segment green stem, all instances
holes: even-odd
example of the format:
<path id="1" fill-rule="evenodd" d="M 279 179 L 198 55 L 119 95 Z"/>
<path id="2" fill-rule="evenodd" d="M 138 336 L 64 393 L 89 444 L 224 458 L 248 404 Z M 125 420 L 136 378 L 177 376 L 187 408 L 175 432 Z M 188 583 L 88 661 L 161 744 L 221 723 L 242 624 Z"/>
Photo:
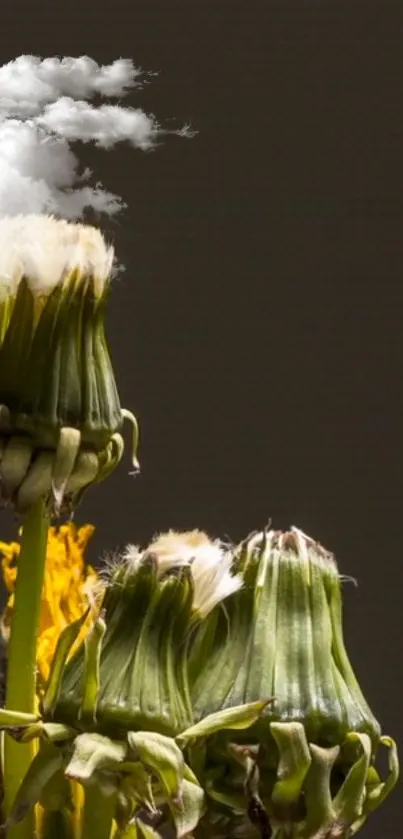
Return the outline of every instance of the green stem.
<path id="1" fill-rule="evenodd" d="M 44 501 L 40 499 L 27 513 L 24 519 L 15 591 L 7 658 L 6 709 L 29 713 L 37 713 L 36 686 L 36 664 L 37 642 L 47 543 L 47 535 L 49 523 Z M 34 743 L 23 744 L 15 742 L 10 736 L 6 736 L 4 754 L 4 802 L 5 816 L 9 814 L 18 789 L 34 755 Z M 34 826 L 34 816 L 32 812 L 24 820 L 7 831 L 7 839 L 31 839 L 35 835 Z"/>
<path id="2" fill-rule="evenodd" d="M 116 804 L 116 795 L 104 796 L 96 786 L 85 787 L 85 799 L 83 811 L 83 818 L 81 839 L 110 839 L 112 831 L 113 816 Z"/>

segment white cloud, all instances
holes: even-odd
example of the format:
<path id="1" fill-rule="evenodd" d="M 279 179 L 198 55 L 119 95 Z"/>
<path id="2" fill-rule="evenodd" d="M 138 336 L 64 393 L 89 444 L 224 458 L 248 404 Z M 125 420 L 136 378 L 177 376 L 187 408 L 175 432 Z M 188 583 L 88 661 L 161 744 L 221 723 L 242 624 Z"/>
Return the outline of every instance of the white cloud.
<path id="1" fill-rule="evenodd" d="M 152 147 L 159 133 L 157 122 L 141 110 L 114 104 L 93 105 L 85 101 L 96 95 L 106 97 L 121 97 L 138 84 L 140 73 L 129 59 L 120 59 L 109 65 L 101 66 L 87 56 L 76 58 L 49 58 L 44 60 L 33 56 L 22 56 L 0 68 L 0 216 L 28 213 L 53 213 L 69 219 L 81 218 L 86 207 L 111 216 L 125 206 L 119 197 L 105 190 L 101 184 L 90 185 L 91 171 L 80 172 L 79 161 L 71 147 L 72 143 L 91 142 L 108 150 L 121 141 L 145 151 Z"/>
<path id="2" fill-rule="evenodd" d="M 153 119 L 140 110 L 113 105 L 103 105 L 99 107 L 95 107 L 84 101 L 76 101 L 69 97 L 62 97 L 57 101 L 45 107 L 43 114 L 36 118 L 36 123 L 39 127 L 56 134 L 70 141 L 94 142 L 98 145 L 108 149 L 119 142 L 125 141 L 136 147 L 147 149 L 151 148 L 159 128 Z"/>
<path id="3" fill-rule="evenodd" d="M 73 58 L 69 57 L 61 59 L 56 57 L 44 59 L 29 55 L 24 55 L 0 67 L 0 115 L 21 117 L 34 116 L 47 104 L 65 96 L 70 96 L 75 99 L 88 99 L 96 94 L 109 97 L 121 97 L 136 84 L 136 80 L 141 76 L 141 71 L 135 67 L 130 59 L 118 59 L 110 65 L 101 66 L 88 56 Z"/>

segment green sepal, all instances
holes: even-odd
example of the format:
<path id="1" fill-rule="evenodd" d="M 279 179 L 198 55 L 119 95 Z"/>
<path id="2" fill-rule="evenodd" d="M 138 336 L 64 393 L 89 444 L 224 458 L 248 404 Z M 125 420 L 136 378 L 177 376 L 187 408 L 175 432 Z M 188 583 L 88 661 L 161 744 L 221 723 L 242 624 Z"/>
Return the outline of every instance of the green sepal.
<path id="1" fill-rule="evenodd" d="M 245 688 L 245 665 L 249 656 L 250 637 L 253 620 L 253 598 L 250 590 L 245 586 L 218 608 L 214 609 L 196 629 L 189 652 L 189 676 L 194 719 L 201 720 L 208 713 L 213 713 L 229 705 L 236 706 L 244 702 Z M 270 695 L 271 687 L 266 693 L 260 690 L 260 683 L 253 697 Z"/>
<path id="2" fill-rule="evenodd" d="M 103 322 L 106 299 L 106 293 L 98 299 L 88 292 L 85 299 L 83 313 L 82 340 L 82 430 L 84 442 L 94 443 L 100 451 L 107 444 L 111 435 L 120 430 L 123 420 L 112 366 L 107 348 Z"/>
<path id="3" fill-rule="evenodd" d="M 42 359 L 32 356 L 32 374 L 34 378 L 42 369 L 42 386 L 38 391 L 38 399 L 35 412 L 42 416 L 45 424 L 49 424 L 57 428 L 66 426 L 71 427 L 80 427 L 80 423 L 82 411 L 81 380 L 79 339 L 84 290 L 84 284 L 79 282 L 78 277 L 73 275 L 66 287 L 56 288 L 50 297 L 42 313 L 35 335 L 33 350 L 36 342 L 38 354 L 42 354 L 51 333 L 48 363 L 50 367 L 43 367 Z M 43 375 L 43 369 L 47 370 L 47 374 Z M 50 299 L 54 295 L 54 302 Z"/>
<path id="4" fill-rule="evenodd" d="M 389 774 L 387 780 L 384 782 L 373 783 L 371 786 L 367 779 L 367 797 L 365 805 L 366 812 L 370 812 L 377 808 L 389 794 L 395 786 L 398 780 L 400 772 L 399 761 L 396 743 L 393 739 L 387 736 L 380 737 L 380 745 L 388 747 L 388 760 Z M 370 776 L 370 772 L 373 767 L 369 767 L 368 776 Z"/>
<path id="5" fill-rule="evenodd" d="M 184 655 L 183 642 L 191 620 L 192 598 L 192 589 L 189 569 L 181 569 L 179 573 L 158 581 L 155 561 L 151 559 L 123 581 L 116 580 L 116 591 L 107 593 L 104 604 L 107 627 L 101 661 L 101 689 L 97 715 L 99 720 L 124 726 L 131 729 L 155 730 L 168 736 L 174 735 L 188 725 L 192 718 L 190 702 L 186 685 L 180 678 L 180 664 Z"/>
<path id="6" fill-rule="evenodd" d="M 107 293 L 105 292 L 97 303 L 95 318 L 94 341 L 94 355 L 100 411 L 100 422 L 105 428 L 115 432 L 122 428 L 123 420 L 123 413 L 121 409 L 119 396 L 114 375 L 111 361 L 108 350 L 104 324 L 105 320 L 105 313 L 107 298 Z"/>
<path id="7" fill-rule="evenodd" d="M 75 729 L 72 728 L 61 723 L 53 722 L 46 723 L 46 722 L 41 725 L 41 738 L 58 744 L 73 739 L 76 733 Z"/>
<path id="8" fill-rule="evenodd" d="M 79 452 L 81 440 L 81 432 L 77 429 L 66 427 L 61 427 L 56 449 L 52 478 L 52 489 L 57 510 L 60 510 L 67 482 L 71 475 Z"/>
<path id="9" fill-rule="evenodd" d="M 119 772 L 120 766 L 127 756 L 128 751 L 127 744 L 122 741 L 114 741 L 107 737 L 96 733 L 82 733 L 75 738 L 72 748 L 72 752 L 65 770 L 67 776 L 85 785 L 94 781 L 100 772 L 107 770 L 109 774 Z"/>
<path id="10" fill-rule="evenodd" d="M 302 787 L 311 762 L 311 758 L 304 727 L 301 723 L 271 723 L 270 730 L 279 750 L 279 759 L 277 770 L 278 780 L 274 787 L 272 795 L 274 804 L 288 804 L 297 802 L 300 796 Z"/>
<path id="11" fill-rule="evenodd" d="M 186 681 L 181 670 L 185 653 L 184 643 L 191 619 L 193 592 L 189 569 L 183 569 L 159 581 L 155 561 L 152 557 L 137 568 L 122 564 L 105 594 L 102 606 L 106 627 L 100 656 L 99 689 L 96 714 L 98 730 L 111 736 L 123 730 L 154 730 L 173 737 L 192 722 L 191 706 Z M 63 668 L 59 695 L 55 711 L 57 718 L 78 726 L 84 679 L 84 644 Z"/>
<path id="12" fill-rule="evenodd" d="M 169 801 L 181 802 L 184 768 L 184 760 L 182 752 L 173 738 L 154 732 L 131 732 L 126 736 L 131 750 L 140 761 L 158 775 Z"/>
<path id="13" fill-rule="evenodd" d="M 95 314 L 97 303 L 91 294 L 87 294 L 84 301 L 83 314 L 82 343 L 81 349 L 83 365 L 82 368 L 82 414 L 81 418 L 83 433 L 83 439 L 87 442 L 93 439 L 93 435 L 99 433 L 101 425 L 99 396 L 98 389 L 96 364 L 94 355 L 95 331 Z"/>
<path id="14" fill-rule="evenodd" d="M 163 581 L 158 581 L 155 567 L 151 573 L 154 578 L 153 591 L 148 602 L 146 614 L 142 622 L 137 646 L 130 666 L 130 695 L 133 699 L 133 708 L 138 704 L 139 712 L 138 722 L 135 727 L 160 730 L 167 735 L 174 734 L 192 719 L 190 701 L 185 687 L 179 684 L 178 675 L 178 662 L 183 654 L 181 647 L 191 616 L 192 589 L 189 569 L 181 569 L 177 575 L 167 576 Z"/>
<path id="15" fill-rule="evenodd" d="M 20 743 L 25 743 L 37 740 L 59 744 L 74 739 L 77 732 L 73 729 L 65 725 L 57 723 L 44 723 L 41 719 L 39 721 L 31 725 L 18 728 L 9 729 L 8 733 Z"/>
<path id="16" fill-rule="evenodd" d="M 128 420 L 132 427 L 132 463 L 134 472 L 137 472 L 139 469 L 139 463 L 137 458 L 137 454 L 139 442 L 139 429 L 138 422 L 134 414 L 126 409 L 122 409 L 121 413 L 122 413 L 123 420 Z"/>
<path id="17" fill-rule="evenodd" d="M 204 791 L 200 785 L 195 781 L 184 778 L 182 782 L 181 801 L 180 806 L 174 804 L 169 798 L 168 803 L 175 826 L 177 839 L 192 833 L 197 826 L 205 811 L 205 796 Z"/>
<path id="18" fill-rule="evenodd" d="M 371 759 L 372 746 L 370 738 L 368 735 L 355 732 L 351 732 L 346 739 L 347 743 L 357 742 L 360 746 L 361 754 L 360 756 L 351 767 L 341 787 L 333 800 L 333 808 L 337 821 L 348 826 L 363 815 L 363 810 L 366 793 L 366 784 L 368 771 Z"/>
<path id="19" fill-rule="evenodd" d="M 229 729 L 236 729 L 240 730 L 249 728 L 258 720 L 265 709 L 273 700 L 271 698 L 225 709 L 209 715 L 177 736 L 176 741 L 182 748 L 189 743 L 198 739 L 207 737 L 219 731 Z"/>
<path id="20" fill-rule="evenodd" d="M 99 483 L 105 480 L 115 469 L 122 459 L 124 451 L 124 441 L 121 435 L 115 432 L 112 436 L 108 444 L 103 451 L 99 454 L 98 463 L 98 472 L 94 482 Z"/>
<path id="21" fill-rule="evenodd" d="M 102 644 L 106 629 L 105 621 L 100 615 L 94 622 L 92 627 L 84 640 L 85 653 L 83 677 L 83 695 L 79 715 L 80 720 L 90 718 L 93 723 L 96 719 L 96 710 L 100 686 L 100 660 Z"/>
<path id="22" fill-rule="evenodd" d="M 26 415 L 26 419 L 32 434 L 36 438 L 39 445 L 56 445 L 59 428 L 63 426 L 78 427 L 80 423 L 80 380 L 79 371 L 75 362 L 77 349 L 77 332 L 80 320 L 80 308 L 82 304 L 83 284 L 78 282 L 76 273 L 73 273 L 68 282 L 55 287 L 45 300 L 35 331 L 30 352 L 25 361 L 24 384 L 20 408 L 22 414 Z"/>
<path id="23" fill-rule="evenodd" d="M 88 608 L 80 618 L 65 627 L 61 633 L 57 642 L 56 649 L 52 659 L 50 671 L 45 694 L 42 701 L 42 710 L 45 717 L 51 716 L 54 708 L 57 702 L 61 686 L 61 679 L 66 662 L 71 649 L 79 634 L 79 633 L 87 618 L 90 610 Z"/>
<path id="24" fill-rule="evenodd" d="M 0 708 L 0 730 L 4 730 L 8 728 L 16 728 L 27 727 L 36 723 L 41 719 L 39 715 L 15 711 L 4 709 L 6 708 Z"/>
<path id="25" fill-rule="evenodd" d="M 60 385 L 58 399 L 58 415 L 60 426 L 66 426 L 72 425 L 81 428 L 82 416 L 82 387 L 83 365 L 81 340 L 83 325 L 83 311 L 85 296 L 85 284 L 78 277 L 75 282 L 73 277 L 70 281 L 72 293 L 66 301 L 64 308 L 63 329 L 61 336 L 62 343 L 60 357 Z"/>
<path id="26" fill-rule="evenodd" d="M 331 773 L 340 753 L 340 747 L 323 748 L 311 743 L 309 747 L 311 759 L 311 764 L 305 780 L 304 791 L 307 815 L 301 829 L 302 836 L 315 836 L 334 823 L 335 815 L 331 793 Z"/>

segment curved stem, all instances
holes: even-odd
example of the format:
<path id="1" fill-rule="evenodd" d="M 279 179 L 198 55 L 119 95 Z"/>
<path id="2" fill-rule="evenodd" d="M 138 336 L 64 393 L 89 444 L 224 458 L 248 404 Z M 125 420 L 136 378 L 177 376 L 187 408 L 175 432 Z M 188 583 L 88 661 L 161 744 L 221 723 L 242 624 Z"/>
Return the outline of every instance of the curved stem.
<path id="1" fill-rule="evenodd" d="M 33 714 L 37 711 L 36 690 L 36 662 L 37 642 L 49 523 L 44 500 L 41 500 L 32 506 L 24 518 L 20 554 L 18 559 L 17 574 L 7 658 L 6 709 Z M 5 816 L 9 814 L 18 789 L 34 755 L 34 743 L 18 743 L 6 735 L 4 747 L 4 800 Z M 33 814 L 7 831 L 7 839 L 31 839 L 34 835 Z"/>

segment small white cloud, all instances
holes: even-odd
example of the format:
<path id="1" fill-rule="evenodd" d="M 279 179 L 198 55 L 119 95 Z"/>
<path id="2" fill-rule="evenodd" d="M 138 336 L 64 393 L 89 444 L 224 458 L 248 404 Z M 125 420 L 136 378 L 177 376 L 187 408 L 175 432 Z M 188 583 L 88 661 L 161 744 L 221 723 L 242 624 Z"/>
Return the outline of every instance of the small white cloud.
<path id="1" fill-rule="evenodd" d="M 40 127 L 70 141 L 93 142 L 102 147 L 109 148 L 120 142 L 127 142 L 144 150 L 151 147 L 158 132 L 158 127 L 153 119 L 149 117 L 139 109 L 125 108 L 114 105 L 103 105 L 95 107 L 84 101 L 76 101 L 69 97 L 63 97 L 56 102 L 46 106 L 42 115 L 36 119 L 36 124 Z"/>
<path id="2" fill-rule="evenodd" d="M 122 142 L 143 150 L 151 149 L 161 131 L 154 118 L 145 114 L 141 109 L 106 103 L 97 106 L 85 101 L 95 96 L 122 98 L 138 83 L 141 73 L 130 59 L 119 59 L 108 65 L 101 66 L 87 56 L 76 58 L 53 58 L 43 59 L 33 56 L 21 56 L 0 68 L 0 216 L 24 213 L 52 213 L 68 219 L 81 218 L 86 209 L 92 208 L 95 212 L 114 215 L 125 205 L 119 197 L 105 190 L 101 184 L 90 185 L 91 171 L 80 172 L 79 161 L 70 144 L 82 142 L 109 149 Z M 190 136 L 190 131 L 178 130 L 178 136 Z"/>
<path id="3" fill-rule="evenodd" d="M 46 104 L 53 102 L 64 96 L 70 96 L 75 99 L 88 99 L 97 94 L 108 97 L 122 97 L 134 86 L 142 71 L 135 68 L 131 59 L 117 59 L 110 65 L 101 66 L 88 56 L 60 58 L 55 57 L 44 59 L 30 55 L 24 55 L 0 67 L 0 113 L 7 117 L 15 116 L 23 118 L 37 115 Z"/>

